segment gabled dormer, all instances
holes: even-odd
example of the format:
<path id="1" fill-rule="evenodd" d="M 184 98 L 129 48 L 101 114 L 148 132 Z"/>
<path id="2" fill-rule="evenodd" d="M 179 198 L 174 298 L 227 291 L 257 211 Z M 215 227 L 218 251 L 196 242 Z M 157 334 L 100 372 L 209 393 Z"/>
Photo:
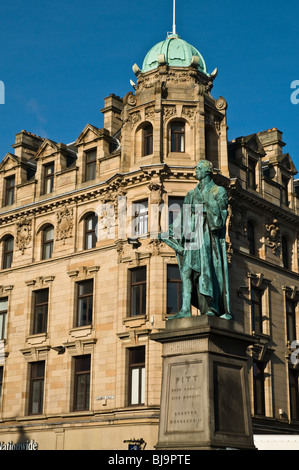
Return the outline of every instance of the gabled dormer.
<path id="1" fill-rule="evenodd" d="M 8 152 L 0 164 L 0 186 L 1 202 L 1 206 L 6 208 L 10 208 L 15 205 L 16 199 L 16 186 L 22 183 L 21 161 L 20 157 L 18 157 Z"/>
<path id="2" fill-rule="evenodd" d="M 64 180 L 59 176 L 73 168 L 76 161 L 76 154 L 72 147 L 61 143 L 57 143 L 49 139 L 45 139 L 35 155 L 34 160 L 36 164 L 36 174 L 35 176 L 37 184 L 36 193 L 37 196 L 44 196 L 63 191 L 63 184 L 59 184 Z M 75 175 L 73 181 L 73 186 L 75 183 Z"/>
<path id="3" fill-rule="evenodd" d="M 274 155 L 269 158 L 269 164 L 270 174 L 272 174 L 275 180 L 280 186 L 280 203 L 282 207 L 289 208 L 294 208 L 294 202 L 293 198 L 294 194 L 294 177 L 297 173 L 297 170 L 289 154 L 285 152 L 285 154 Z"/>
<path id="4" fill-rule="evenodd" d="M 100 165 L 101 161 L 110 155 L 111 151 L 111 144 L 114 139 L 110 136 L 110 132 L 106 129 L 100 129 L 90 124 L 87 124 L 73 145 L 78 149 L 78 153 L 77 168 L 78 166 L 77 184 L 91 184 L 101 177 Z"/>
<path id="5" fill-rule="evenodd" d="M 250 191 L 261 192 L 262 184 L 262 172 L 263 160 L 266 155 L 265 151 L 257 134 L 255 133 L 247 136 L 239 137 L 229 143 L 228 148 L 231 171 L 231 175 L 238 178 L 242 182 L 242 186 Z"/>

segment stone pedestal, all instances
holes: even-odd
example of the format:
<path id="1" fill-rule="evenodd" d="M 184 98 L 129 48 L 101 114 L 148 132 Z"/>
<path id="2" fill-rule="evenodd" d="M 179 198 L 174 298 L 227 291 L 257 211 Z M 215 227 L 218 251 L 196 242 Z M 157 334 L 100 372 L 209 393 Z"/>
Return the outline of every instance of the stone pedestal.
<path id="1" fill-rule="evenodd" d="M 168 321 L 165 330 L 151 335 L 152 340 L 163 343 L 163 367 L 159 432 L 159 440 L 156 446 L 156 450 L 206 450 L 231 448 L 238 449 L 254 449 L 249 397 L 246 348 L 253 343 L 252 337 L 243 333 L 242 325 L 235 322 L 209 316 L 199 316 Z"/>

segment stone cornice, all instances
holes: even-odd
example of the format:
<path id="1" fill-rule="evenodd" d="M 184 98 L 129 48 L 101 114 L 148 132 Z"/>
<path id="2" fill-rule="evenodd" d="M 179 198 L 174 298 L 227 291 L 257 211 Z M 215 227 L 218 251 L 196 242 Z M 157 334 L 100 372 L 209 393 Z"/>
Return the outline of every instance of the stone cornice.
<path id="1" fill-rule="evenodd" d="M 288 223 L 294 224 L 294 221 L 297 225 L 299 216 L 293 211 L 285 209 L 284 208 L 274 204 L 266 199 L 260 194 L 245 190 L 239 185 L 235 185 L 231 184 L 229 189 L 230 195 L 236 197 L 238 201 L 242 201 L 248 205 L 248 207 L 252 207 L 256 210 L 259 210 L 271 217 L 272 216 L 280 220 L 281 219 Z"/>

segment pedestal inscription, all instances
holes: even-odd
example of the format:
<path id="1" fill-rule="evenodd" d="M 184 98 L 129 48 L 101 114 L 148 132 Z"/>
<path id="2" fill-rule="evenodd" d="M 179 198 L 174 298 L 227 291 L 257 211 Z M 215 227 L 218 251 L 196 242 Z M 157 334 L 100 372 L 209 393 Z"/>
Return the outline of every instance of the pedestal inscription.
<path id="1" fill-rule="evenodd" d="M 159 450 L 200 449 L 204 450 L 233 448 L 243 450 L 254 450 L 248 383 L 247 349 L 253 342 L 252 336 L 243 333 L 243 326 L 234 322 L 204 315 L 200 316 L 173 320 L 167 323 L 165 329 L 151 335 L 151 339 L 163 344 L 162 354 L 163 362 L 161 400 L 158 443 L 155 447 Z"/>
<path id="2" fill-rule="evenodd" d="M 168 389 L 169 391 L 167 403 L 166 433 L 185 432 L 197 432 L 203 430 L 202 411 L 202 390 L 201 386 L 203 369 L 202 361 L 191 362 L 186 361 L 175 364 L 168 365 Z"/>

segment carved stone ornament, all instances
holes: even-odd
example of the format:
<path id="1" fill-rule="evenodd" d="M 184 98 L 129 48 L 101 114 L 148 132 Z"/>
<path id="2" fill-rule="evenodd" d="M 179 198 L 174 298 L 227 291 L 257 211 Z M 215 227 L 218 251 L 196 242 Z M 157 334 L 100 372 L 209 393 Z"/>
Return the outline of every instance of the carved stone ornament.
<path id="1" fill-rule="evenodd" d="M 134 93 L 130 93 L 127 98 L 127 101 L 128 105 L 132 106 L 136 106 L 137 100 L 135 95 L 132 94 Z"/>
<path id="2" fill-rule="evenodd" d="M 73 211 L 72 207 L 71 209 L 65 207 L 64 208 L 58 211 L 56 215 L 57 215 L 57 223 L 56 236 L 56 240 L 63 240 L 63 244 L 65 244 L 65 240 L 70 237 L 72 236 L 73 224 Z"/>
<path id="3" fill-rule="evenodd" d="M 31 236 L 32 223 L 31 219 L 22 218 L 17 224 L 17 231 L 16 242 L 17 246 L 22 252 L 24 255 L 24 251 L 30 242 L 32 237 Z"/>
<path id="4" fill-rule="evenodd" d="M 182 115 L 187 117 L 188 118 L 192 121 L 194 121 L 195 117 L 196 110 L 193 106 L 193 108 L 185 106 L 184 106 L 182 111 Z"/>
<path id="5" fill-rule="evenodd" d="M 171 106 L 169 107 L 164 107 L 164 119 L 166 119 L 176 114 L 176 108 L 175 106 Z"/>
<path id="6" fill-rule="evenodd" d="M 149 190 L 151 191 L 150 196 L 150 200 L 151 204 L 160 204 L 163 202 L 162 195 L 163 190 L 163 186 L 161 183 L 155 182 L 151 182 L 148 186 Z"/>
<path id="7" fill-rule="evenodd" d="M 141 119 L 141 115 L 139 111 L 137 112 L 135 112 L 129 115 L 128 119 L 132 124 L 133 125 L 137 124 Z"/>
<path id="8" fill-rule="evenodd" d="M 145 111 L 145 115 L 146 119 L 148 119 L 153 120 L 155 115 L 155 111 L 154 107 L 149 107 L 151 108 L 146 108 Z"/>
<path id="9" fill-rule="evenodd" d="M 268 245 L 272 250 L 273 254 L 279 254 L 280 252 L 281 246 L 280 233 L 280 229 L 278 223 L 279 222 L 275 219 L 270 223 L 265 225 L 266 235 L 266 239 L 268 243 Z"/>
<path id="10" fill-rule="evenodd" d="M 227 104 L 226 100 L 222 97 L 219 97 L 217 101 L 216 102 L 216 108 L 219 110 L 223 110 L 227 109 Z"/>

